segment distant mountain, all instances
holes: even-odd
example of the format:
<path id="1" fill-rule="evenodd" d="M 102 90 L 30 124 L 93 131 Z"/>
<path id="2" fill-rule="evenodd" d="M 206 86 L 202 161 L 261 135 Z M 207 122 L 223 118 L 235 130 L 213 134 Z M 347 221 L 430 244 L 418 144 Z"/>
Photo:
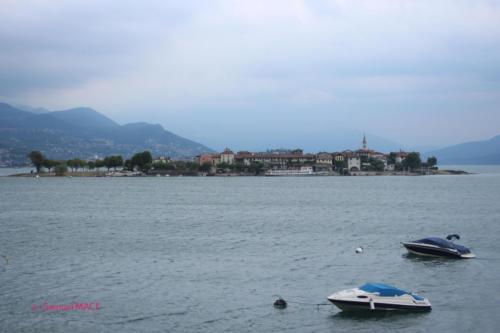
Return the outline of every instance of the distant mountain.
<path id="1" fill-rule="evenodd" d="M 66 159 L 76 157 L 84 158 L 101 157 L 112 154 L 120 154 L 127 158 L 139 151 L 148 150 L 155 156 L 169 156 L 175 158 L 190 158 L 205 152 L 213 152 L 210 148 L 165 130 L 160 124 L 136 123 L 122 126 L 91 108 L 77 108 L 68 110 L 37 114 L 18 109 L 8 104 L 0 103 L 0 165 L 18 165 L 27 162 L 26 154 L 32 150 L 40 150 L 47 156 L 54 159 Z"/>
<path id="2" fill-rule="evenodd" d="M 387 153 L 393 151 L 398 151 L 405 148 L 400 144 L 386 138 L 367 132 L 366 133 L 358 130 L 343 128 L 332 128 L 329 133 L 320 133 L 307 140 L 311 149 L 320 142 L 323 144 L 323 148 L 329 148 L 322 150 L 331 151 L 340 151 L 348 149 L 355 150 L 362 147 L 363 136 L 366 136 L 368 148 L 378 151 Z M 316 136 L 316 141 L 313 140 Z"/>
<path id="3" fill-rule="evenodd" d="M 438 164 L 444 165 L 448 164 L 500 164 L 500 135 L 485 141 L 469 142 L 448 147 L 426 153 L 427 157 L 431 155 L 436 156 L 438 160 Z"/>
<path id="4" fill-rule="evenodd" d="M 38 114 L 47 113 L 52 112 L 49 110 L 44 108 L 38 107 L 32 107 L 27 105 L 19 104 L 12 104 L 13 107 L 20 110 Z"/>
<path id="5" fill-rule="evenodd" d="M 237 150 L 265 151 L 269 149 L 286 148 L 292 149 L 296 148 L 300 148 L 307 152 L 315 153 L 321 151 L 326 151 L 330 152 L 348 150 L 355 150 L 362 147 L 363 136 L 365 133 L 368 143 L 368 148 L 383 152 L 398 151 L 406 147 L 390 140 L 373 134 L 351 129 L 333 127 L 328 129 L 316 129 L 313 131 L 303 131 L 287 132 L 286 128 L 274 133 L 269 133 L 257 136 L 255 135 L 242 133 L 242 134 L 233 133 L 234 140 L 230 148 Z M 212 142 L 212 145 L 221 148 L 228 146 L 227 137 L 219 139 L 219 142 Z"/>
<path id="6" fill-rule="evenodd" d="M 59 119 L 77 126 L 88 128 L 110 128 L 119 126 L 117 123 L 105 116 L 94 110 L 90 108 L 76 108 L 60 111 L 56 111 L 49 114 Z"/>

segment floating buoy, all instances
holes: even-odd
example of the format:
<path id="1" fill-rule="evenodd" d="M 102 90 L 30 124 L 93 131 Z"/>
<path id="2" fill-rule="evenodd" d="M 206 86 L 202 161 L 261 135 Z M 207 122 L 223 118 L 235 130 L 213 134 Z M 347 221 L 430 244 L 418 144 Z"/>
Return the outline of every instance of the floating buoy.
<path id="1" fill-rule="evenodd" d="M 287 302 L 283 299 L 280 297 L 274 302 L 273 306 L 276 308 L 283 309 L 287 307 Z"/>
<path id="2" fill-rule="evenodd" d="M 355 252 L 358 253 L 358 254 L 363 252 L 363 248 L 361 247 L 357 247 L 359 248 L 356 248 Z"/>

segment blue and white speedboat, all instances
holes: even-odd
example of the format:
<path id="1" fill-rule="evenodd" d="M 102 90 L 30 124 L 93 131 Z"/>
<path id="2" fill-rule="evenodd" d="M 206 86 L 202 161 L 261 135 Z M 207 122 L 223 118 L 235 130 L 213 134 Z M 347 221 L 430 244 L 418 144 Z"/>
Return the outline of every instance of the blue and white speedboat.
<path id="1" fill-rule="evenodd" d="M 459 235 L 449 235 L 446 240 L 438 237 L 432 237 L 424 238 L 419 240 L 407 242 L 402 242 L 403 246 L 411 253 L 420 255 L 446 257 L 467 259 L 476 257 L 468 248 L 457 244 L 454 244 L 451 240 L 454 238 L 460 239 Z"/>
<path id="2" fill-rule="evenodd" d="M 405 291 L 389 285 L 378 283 L 366 283 L 360 287 L 341 291 L 330 295 L 327 299 L 342 310 L 369 310 L 373 311 L 378 310 L 431 310 L 431 304 L 427 299 L 418 295 L 411 293 Z"/>

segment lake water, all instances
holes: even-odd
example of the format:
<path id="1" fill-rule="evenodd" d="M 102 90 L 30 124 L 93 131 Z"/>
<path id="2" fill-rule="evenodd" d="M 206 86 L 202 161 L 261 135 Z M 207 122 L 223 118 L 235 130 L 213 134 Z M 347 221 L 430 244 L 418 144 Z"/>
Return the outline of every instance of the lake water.
<path id="1" fill-rule="evenodd" d="M 94 178 L 0 178 L 0 332 L 368 332 L 497 332 L 499 327 L 500 285 L 500 174 L 497 169 L 490 173 L 465 176 L 269 178 L 264 177 Z M 328 294 L 360 285 L 368 281 L 389 283 L 428 297 L 434 307 L 430 313 L 399 313 L 372 315 L 349 315 L 330 305 L 320 307 L 308 304 L 325 303 Z M 443 237 L 456 232 L 463 237 L 459 243 L 469 246 L 478 258 L 470 260 L 419 259 L 407 256 L 399 242 L 432 235 Z M 100 302 L 99 311 L 33 311 L 32 305 Z M 273 309 L 276 294 L 290 301 L 286 310 Z M 364 254 L 354 253 L 357 246 L 364 246 Z"/>

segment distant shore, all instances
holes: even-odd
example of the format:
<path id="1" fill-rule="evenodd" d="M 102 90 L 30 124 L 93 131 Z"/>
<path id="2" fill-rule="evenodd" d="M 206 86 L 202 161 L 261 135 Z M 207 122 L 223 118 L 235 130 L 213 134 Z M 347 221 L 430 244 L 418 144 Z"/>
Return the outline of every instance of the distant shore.
<path id="1" fill-rule="evenodd" d="M 348 175 L 342 175 L 333 172 L 327 173 L 322 173 L 298 176 L 267 176 L 263 174 L 235 173 L 217 173 L 213 174 L 207 173 L 185 172 L 151 172 L 147 173 L 135 172 L 111 171 L 112 172 L 102 171 L 88 171 L 68 172 L 63 175 L 57 175 L 53 172 L 42 172 L 38 174 L 34 173 L 19 173 L 10 175 L 7 177 L 93 177 L 178 177 L 182 176 L 189 177 L 320 177 L 335 176 L 339 177 L 358 176 L 412 176 L 435 175 L 468 175 L 472 173 L 461 170 L 442 169 L 444 170 L 432 170 L 426 173 L 416 172 L 388 171 L 382 171 L 378 172 L 374 171 L 361 171 L 353 172 Z"/>

